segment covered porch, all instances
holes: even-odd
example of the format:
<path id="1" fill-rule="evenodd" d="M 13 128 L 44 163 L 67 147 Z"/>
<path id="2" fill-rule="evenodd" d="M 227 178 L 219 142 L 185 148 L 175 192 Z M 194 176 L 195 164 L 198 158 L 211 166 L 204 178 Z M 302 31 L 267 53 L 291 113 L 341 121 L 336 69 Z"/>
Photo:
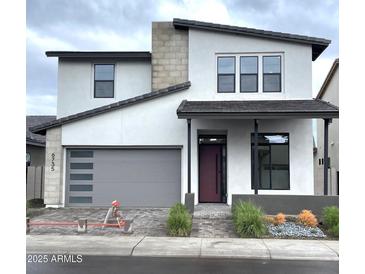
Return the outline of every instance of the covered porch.
<path id="1" fill-rule="evenodd" d="M 312 127 L 311 119 L 324 119 L 325 133 L 328 132 L 328 126 L 332 119 L 339 117 L 338 107 L 317 99 L 311 100 L 221 101 L 183 101 L 177 110 L 178 119 L 187 119 L 187 193 L 197 193 L 197 202 L 208 202 L 214 195 L 214 191 L 220 196 L 220 200 L 213 199 L 213 202 L 227 202 L 228 195 L 235 194 L 296 194 L 313 195 L 313 180 Z M 264 149 L 278 151 L 279 147 L 273 145 L 281 145 L 280 150 L 288 154 L 288 168 L 281 163 L 273 164 L 271 160 L 267 162 L 268 171 L 267 182 L 262 178 L 262 154 Z M 210 160 L 210 166 L 220 166 L 210 176 L 210 181 L 214 181 L 215 186 L 211 185 L 211 193 L 205 193 L 208 197 L 201 200 L 201 193 L 204 186 L 204 176 L 209 176 L 209 171 L 202 170 L 200 166 L 209 165 Z M 217 143 L 226 148 L 214 154 L 213 149 L 203 155 L 202 144 L 208 145 Z M 328 133 L 324 135 L 324 144 L 325 150 L 324 161 L 325 171 L 328 164 Z M 288 177 L 289 182 L 287 188 L 284 182 L 282 187 L 271 178 L 279 175 L 283 178 Z M 325 172 L 323 185 L 325 196 L 328 192 L 328 173 Z M 225 153 L 226 158 L 212 159 L 212 157 Z M 274 152 L 283 158 L 280 152 Z M 287 145 L 287 152 L 283 146 Z M 270 156 L 270 160 L 276 156 Z"/>

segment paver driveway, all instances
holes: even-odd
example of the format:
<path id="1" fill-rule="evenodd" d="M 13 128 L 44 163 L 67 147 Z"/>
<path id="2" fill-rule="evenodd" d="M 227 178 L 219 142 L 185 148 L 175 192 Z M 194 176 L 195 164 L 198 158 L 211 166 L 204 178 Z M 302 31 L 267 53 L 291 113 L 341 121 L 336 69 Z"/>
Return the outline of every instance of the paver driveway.
<path id="1" fill-rule="evenodd" d="M 222 204 L 200 204 L 195 207 L 191 237 L 216 238 L 232 238 L 237 237 L 234 231 L 231 215 L 230 207 Z M 139 208 L 137 209 L 122 209 L 123 216 L 127 219 L 133 219 L 133 236 L 167 236 L 167 230 L 166 225 L 169 208 Z M 76 221 L 80 218 L 86 218 L 89 223 L 103 223 L 108 208 L 68 208 L 48 209 L 50 208 L 41 210 L 42 214 L 38 216 L 31 218 L 31 222 L 69 222 Z M 74 235 L 78 234 L 77 230 L 77 226 L 31 226 L 30 234 L 36 235 L 37 234 Z M 118 235 L 129 236 L 129 234 L 122 234 L 118 228 L 107 227 L 103 229 L 99 227 L 88 226 L 88 235 Z"/>
<path id="2" fill-rule="evenodd" d="M 141 209 L 128 209 L 122 210 L 123 216 L 127 219 L 133 219 L 133 235 L 136 236 L 142 235 L 147 236 L 166 236 L 166 224 L 168 212 L 168 208 L 145 208 Z M 108 210 L 107 208 L 60 208 L 56 209 L 44 209 L 41 215 L 31 218 L 31 222 L 70 222 L 75 221 L 80 218 L 86 218 L 89 223 L 103 223 L 106 214 Z M 31 226 L 30 234 L 45 234 L 68 235 L 78 234 L 77 231 L 77 226 L 61 226 L 57 227 L 51 226 Z M 103 229 L 100 227 L 94 227 L 88 226 L 88 234 L 93 235 L 117 235 L 122 233 L 118 228 L 107 227 Z M 128 234 L 122 234 L 123 235 L 128 236 Z"/>

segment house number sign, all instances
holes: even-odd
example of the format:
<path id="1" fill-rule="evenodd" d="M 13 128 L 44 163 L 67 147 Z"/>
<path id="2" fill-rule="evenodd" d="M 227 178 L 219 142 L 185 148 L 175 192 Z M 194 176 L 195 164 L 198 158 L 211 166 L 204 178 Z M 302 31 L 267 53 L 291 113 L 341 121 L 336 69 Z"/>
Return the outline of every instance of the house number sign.
<path id="1" fill-rule="evenodd" d="M 51 171 L 54 171 L 55 170 L 54 166 L 55 168 L 55 161 L 54 163 L 55 159 L 55 153 L 52 153 L 51 156 Z"/>

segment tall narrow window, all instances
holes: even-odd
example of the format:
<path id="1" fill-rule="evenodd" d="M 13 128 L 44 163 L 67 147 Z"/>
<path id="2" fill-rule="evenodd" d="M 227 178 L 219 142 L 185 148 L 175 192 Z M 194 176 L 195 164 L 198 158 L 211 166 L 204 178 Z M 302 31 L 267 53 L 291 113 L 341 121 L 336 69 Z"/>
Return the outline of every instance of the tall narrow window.
<path id="1" fill-rule="evenodd" d="M 259 133 L 258 140 L 258 153 L 259 173 L 259 189 L 284 190 L 290 189 L 289 176 L 289 134 L 273 134 Z M 253 175 L 254 148 L 254 134 L 251 135 L 252 169 L 252 173 Z M 254 187 L 253 176 L 252 177 L 252 190 Z"/>
<path id="2" fill-rule="evenodd" d="M 281 56 L 264 56 L 263 59 L 263 92 L 281 92 Z"/>
<path id="3" fill-rule="evenodd" d="M 235 57 L 218 57 L 218 88 L 218 92 L 221 93 L 234 93 L 235 91 Z"/>
<path id="4" fill-rule="evenodd" d="M 245 57 L 240 57 L 240 92 L 258 92 L 258 57 L 256 56 L 243 56 Z"/>
<path id="5" fill-rule="evenodd" d="M 112 64 L 96 64 L 94 67 L 94 97 L 97 98 L 113 98 L 114 96 L 114 65 Z"/>

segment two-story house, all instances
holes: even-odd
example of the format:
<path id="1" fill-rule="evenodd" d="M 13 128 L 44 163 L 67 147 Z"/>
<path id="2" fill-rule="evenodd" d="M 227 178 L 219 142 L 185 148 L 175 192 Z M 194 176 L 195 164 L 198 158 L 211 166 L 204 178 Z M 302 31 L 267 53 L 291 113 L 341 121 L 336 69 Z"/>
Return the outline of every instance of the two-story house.
<path id="1" fill-rule="evenodd" d="M 327 39 L 179 19 L 175 19 L 171 22 L 152 22 L 152 52 L 75 52 L 53 51 L 45 53 L 50 57 L 58 57 L 58 91 L 57 120 L 33 128 L 34 132 L 46 134 L 47 143 L 46 148 L 45 201 L 48 206 L 106 206 L 116 198 L 125 206 L 146 206 L 165 207 L 184 200 L 185 193 L 195 193 L 195 203 L 215 202 L 231 204 L 232 194 L 314 194 L 313 172 L 312 129 L 311 119 L 318 118 L 326 120 L 338 117 L 338 108 L 321 100 L 312 99 L 312 64 L 331 42 Z"/>

